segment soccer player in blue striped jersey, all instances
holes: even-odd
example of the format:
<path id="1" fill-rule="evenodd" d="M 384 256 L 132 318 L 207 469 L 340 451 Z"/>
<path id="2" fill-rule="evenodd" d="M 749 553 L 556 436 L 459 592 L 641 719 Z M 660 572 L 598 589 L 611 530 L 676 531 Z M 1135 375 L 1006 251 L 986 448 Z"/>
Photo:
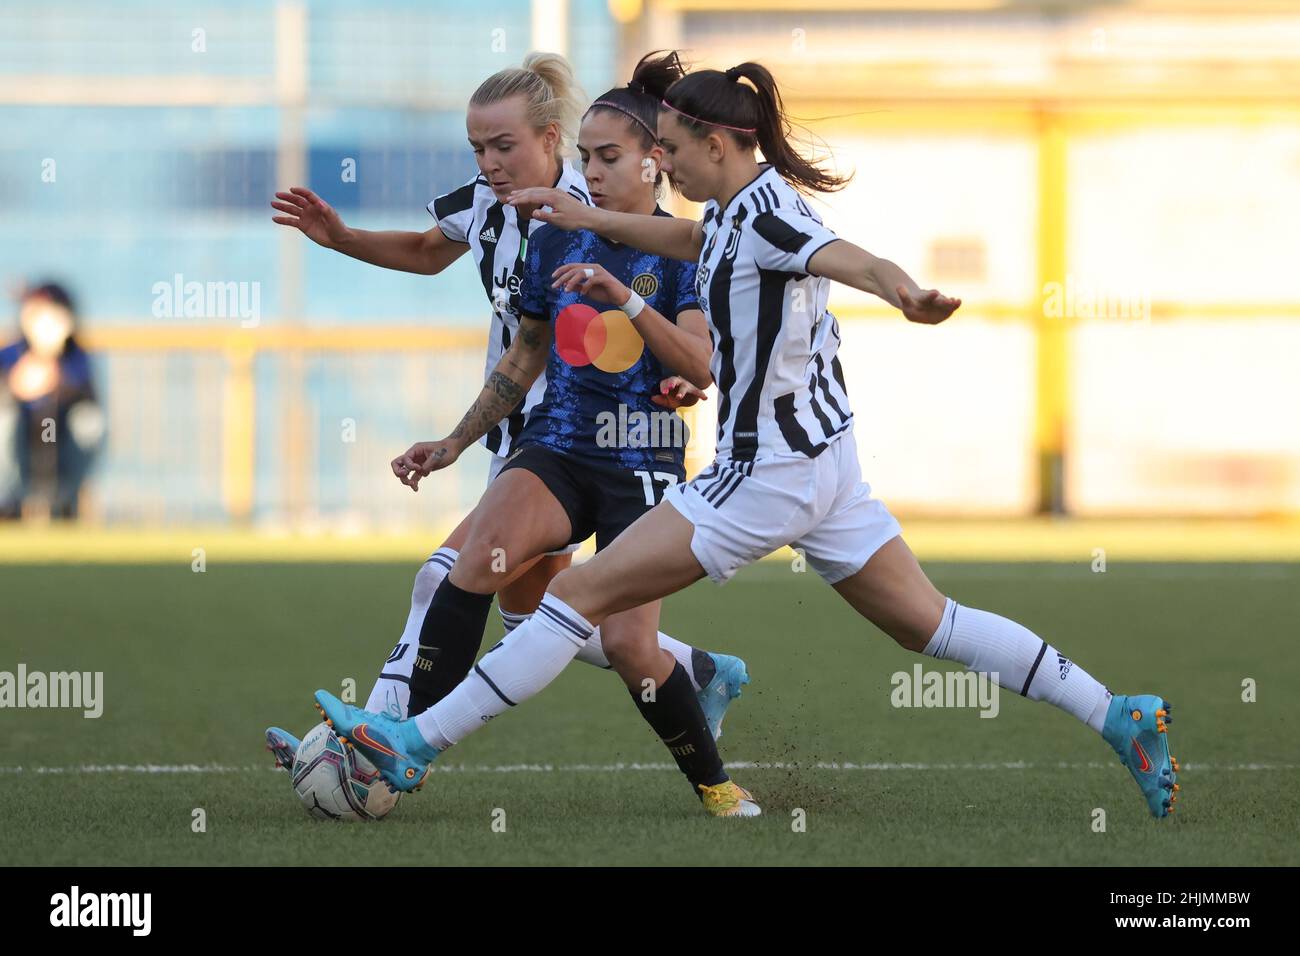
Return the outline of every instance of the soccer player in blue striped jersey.
<path id="1" fill-rule="evenodd" d="M 662 381 L 681 372 L 688 381 L 705 386 L 710 383 L 707 356 L 711 349 L 695 289 L 695 264 L 651 255 L 587 231 L 567 232 L 544 225 L 530 242 L 520 306 L 522 315 L 551 324 L 555 342 L 548 359 L 545 394 L 529 417 L 518 444 L 539 446 L 638 475 L 664 475 L 652 481 L 676 483 L 684 479 L 684 419 L 651 402 Z M 655 312 L 675 326 L 688 321 L 700 347 L 685 350 L 680 336 L 666 335 L 661 323 L 644 320 L 636 324 L 618 309 L 608 309 L 609 298 L 628 298 L 633 291 Z M 618 119 L 597 111 L 588 125 L 593 141 Z M 595 146 L 596 152 L 623 163 L 624 146 L 612 139 Z M 670 365 L 644 344 L 643 327 L 663 352 L 677 359 Z M 584 152 L 588 170 L 607 161 Z M 587 298 L 588 291 L 605 293 L 605 300 Z M 655 203 L 652 215 L 670 216 Z M 601 204 L 606 197 L 598 193 L 592 199 Z"/>

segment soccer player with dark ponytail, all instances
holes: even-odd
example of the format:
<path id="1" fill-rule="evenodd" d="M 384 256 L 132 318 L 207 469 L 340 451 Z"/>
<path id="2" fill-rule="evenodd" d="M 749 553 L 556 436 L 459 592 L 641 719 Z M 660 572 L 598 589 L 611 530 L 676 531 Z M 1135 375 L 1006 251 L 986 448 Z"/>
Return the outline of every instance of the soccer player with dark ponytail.
<path id="1" fill-rule="evenodd" d="M 697 139 L 702 139 L 712 131 L 726 129 L 741 149 L 760 149 L 764 158 L 781 177 L 797 189 L 806 192 L 833 192 L 843 187 L 849 179 L 829 173 L 801 155 L 790 143 L 791 127 L 785 116 L 784 107 L 773 77 L 760 63 L 745 62 L 724 72 L 702 71 L 686 76 L 672 87 L 663 100 L 664 110 L 675 114 L 679 125 Z M 724 126 L 696 118 L 705 116 L 726 116 L 736 119 L 735 126 Z M 750 80 L 752 87 L 739 82 L 742 78 Z"/>
<path id="2" fill-rule="evenodd" d="M 961 301 L 918 286 L 899 266 L 838 237 L 826 228 L 800 192 L 832 191 L 844 183 L 792 147 L 790 126 L 770 71 L 749 61 L 725 71 L 705 70 L 683 76 L 663 96 L 659 127 L 665 171 L 686 198 L 705 203 L 703 221 L 692 223 L 584 207 L 552 189 L 516 190 L 509 201 L 537 207 L 534 217 L 565 229 L 583 229 L 663 255 L 697 260 L 697 290 L 715 345 L 710 369 L 719 391 L 717 458 L 692 481 L 669 488 L 662 502 L 593 560 L 556 575 L 532 620 L 513 634 L 511 668 L 521 672 L 531 662 L 529 683 L 516 686 L 514 702 L 542 689 L 576 651 L 572 636 L 583 637 L 610 614 L 668 596 L 705 576 L 723 584 L 738 569 L 787 544 L 803 551 L 809 563 L 855 610 L 908 650 L 965 665 L 1019 695 L 1055 705 L 1099 734 L 1131 772 L 1153 817 L 1167 817 L 1176 798 L 1176 765 L 1167 746 L 1169 703 L 1158 695 L 1114 695 L 1088 672 L 1024 626 L 994 613 L 959 605 L 934 587 L 901 536 L 900 525 L 861 477 L 846 384 L 838 357 L 839 325 L 826 307 L 831 280 L 873 293 L 893 305 L 910 321 L 934 326 L 951 316 Z M 386 758 L 366 752 L 399 788 L 403 772 L 419 779 L 436 752 L 460 739 L 435 738 L 431 725 L 478 727 L 504 707 L 483 708 L 465 682 L 415 723 L 393 725 L 392 739 L 412 741 L 409 749 Z"/>

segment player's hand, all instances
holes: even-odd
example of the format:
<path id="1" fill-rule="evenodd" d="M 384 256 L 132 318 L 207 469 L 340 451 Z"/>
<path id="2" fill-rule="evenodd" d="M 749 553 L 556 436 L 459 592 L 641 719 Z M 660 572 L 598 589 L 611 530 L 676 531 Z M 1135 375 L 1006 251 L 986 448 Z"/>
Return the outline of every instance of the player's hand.
<path id="1" fill-rule="evenodd" d="M 404 454 L 392 460 L 391 467 L 396 477 L 414 491 L 418 491 L 419 481 L 433 472 L 447 467 L 456 461 L 460 453 L 459 447 L 445 439 L 440 441 L 428 442 L 418 442 L 412 446 Z"/>
<path id="2" fill-rule="evenodd" d="M 617 306 L 625 304 L 630 297 L 630 290 L 619 280 L 613 276 L 601 265 L 594 263 L 569 263 L 558 268 L 552 274 L 552 287 L 564 291 L 576 291 L 585 297 L 595 301 Z"/>
<path id="3" fill-rule="evenodd" d="M 551 224 L 566 231 L 592 228 L 591 215 L 593 208 L 565 191 L 546 187 L 531 187 L 511 192 L 507 198 L 506 203 L 513 206 L 535 206 L 530 218 Z"/>
<path id="4" fill-rule="evenodd" d="M 932 325 L 937 324 L 947 319 L 961 304 L 961 299 L 944 296 L 936 290 L 923 290 L 917 298 L 913 299 L 904 286 L 898 285 L 895 291 L 899 297 L 901 310 L 908 321 Z"/>
<path id="5" fill-rule="evenodd" d="M 345 242 L 351 232 L 336 211 L 312 191 L 305 187 L 293 186 L 288 192 L 278 191 L 270 205 L 286 215 L 273 217 L 273 222 L 298 229 L 311 240 L 324 247 L 333 249 L 337 248 Z"/>
<path id="6" fill-rule="evenodd" d="M 698 401 L 707 400 L 707 394 L 696 386 L 681 376 L 671 376 L 660 381 L 659 394 L 651 395 L 651 401 L 658 405 L 672 410 L 695 405 Z"/>

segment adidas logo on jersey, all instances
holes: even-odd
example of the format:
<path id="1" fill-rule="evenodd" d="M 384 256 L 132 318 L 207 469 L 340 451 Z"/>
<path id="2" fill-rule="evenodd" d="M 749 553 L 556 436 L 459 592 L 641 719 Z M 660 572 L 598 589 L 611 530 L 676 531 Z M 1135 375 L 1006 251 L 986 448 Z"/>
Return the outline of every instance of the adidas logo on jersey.
<path id="1" fill-rule="evenodd" d="M 494 227 L 487 227 L 479 236 L 481 243 L 495 243 L 498 241 Z"/>
<path id="2" fill-rule="evenodd" d="M 1060 673 L 1060 680 L 1065 681 L 1072 667 L 1072 661 L 1058 653 L 1058 666 Z"/>

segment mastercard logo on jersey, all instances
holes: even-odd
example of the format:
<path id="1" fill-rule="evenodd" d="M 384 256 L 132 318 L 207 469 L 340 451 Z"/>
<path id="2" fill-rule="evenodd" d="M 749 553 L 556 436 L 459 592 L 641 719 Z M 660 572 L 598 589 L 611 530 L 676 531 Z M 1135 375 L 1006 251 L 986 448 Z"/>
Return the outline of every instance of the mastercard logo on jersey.
<path id="1" fill-rule="evenodd" d="M 580 367 L 591 365 L 604 372 L 619 373 L 628 370 L 640 359 L 644 349 L 644 342 L 625 313 L 617 309 L 598 312 L 591 306 L 581 303 L 573 303 L 561 310 L 556 318 L 555 333 L 555 344 L 560 357 L 571 366 Z"/>

